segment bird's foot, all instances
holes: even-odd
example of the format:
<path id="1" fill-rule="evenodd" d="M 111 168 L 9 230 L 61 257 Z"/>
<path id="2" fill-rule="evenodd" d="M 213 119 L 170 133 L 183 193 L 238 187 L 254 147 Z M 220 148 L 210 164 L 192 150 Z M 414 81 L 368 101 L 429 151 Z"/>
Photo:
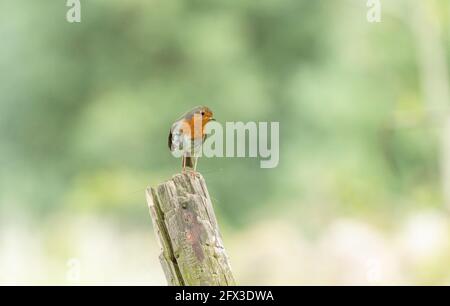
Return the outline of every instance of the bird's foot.
<path id="1" fill-rule="evenodd" d="M 186 174 L 191 176 L 191 178 L 195 178 L 198 174 L 199 173 L 195 170 L 191 168 L 187 168 L 183 170 L 182 169 L 182 173 Z"/>

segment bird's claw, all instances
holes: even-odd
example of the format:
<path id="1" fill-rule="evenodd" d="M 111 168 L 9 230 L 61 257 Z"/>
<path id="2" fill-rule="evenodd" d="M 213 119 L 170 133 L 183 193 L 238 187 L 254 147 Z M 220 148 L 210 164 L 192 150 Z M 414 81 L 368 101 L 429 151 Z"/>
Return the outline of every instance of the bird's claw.
<path id="1" fill-rule="evenodd" d="M 197 171 L 193 169 L 187 168 L 188 169 L 183 169 L 182 172 L 184 174 L 190 175 L 192 177 L 190 178 L 194 178 L 196 177 L 198 173 Z"/>

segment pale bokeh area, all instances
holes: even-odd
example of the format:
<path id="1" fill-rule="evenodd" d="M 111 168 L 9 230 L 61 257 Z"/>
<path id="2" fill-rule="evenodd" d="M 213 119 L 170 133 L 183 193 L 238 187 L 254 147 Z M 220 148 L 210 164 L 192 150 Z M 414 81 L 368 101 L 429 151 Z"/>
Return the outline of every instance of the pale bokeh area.
<path id="1" fill-rule="evenodd" d="M 450 269 L 448 263 L 450 253 L 449 220 L 435 211 L 423 211 L 409 217 L 394 228 L 388 231 L 369 225 L 362 220 L 354 219 L 338 219 L 327 225 L 316 238 L 307 237 L 294 224 L 283 219 L 273 219 L 256 224 L 238 233 L 225 232 L 225 241 L 235 276 L 241 285 L 351 284 L 365 284 L 369 285 L 388 284 L 450 284 Z M 65 221 L 52 220 L 42 228 L 37 229 L 22 221 L 7 222 L 2 227 L 0 260 L 1 284 L 47 284 L 166 285 L 165 279 L 157 258 L 159 251 L 150 227 L 123 228 L 118 224 L 91 217 L 69 218 Z"/>
<path id="2" fill-rule="evenodd" d="M 237 283 L 244 285 L 369 284 L 450 285 L 450 2 L 446 0 L 382 0 L 381 23 L 368 23 L 366 0 L 265 0 L 219 1 L 108 0 L 82 1 L 82 23 L 67 23 L 65 1 L 42 1 L 8 0 L 0 2 L 0 233 L 0 284 L 115 285 L 166 285 L 158 259 L 159 251 L 144 196 L 145 186 L 155 186 L 180 171 L 181 162 L 171 156 L 166 142 L 170 126 L 182 113 L 199 104 L 209 105 L 218 121 L 276 121 L 280 123 L 280 163 L 275 169 L 261 169 L 255 158 L 201 158 L 198 169 L 205 177 Z"/>

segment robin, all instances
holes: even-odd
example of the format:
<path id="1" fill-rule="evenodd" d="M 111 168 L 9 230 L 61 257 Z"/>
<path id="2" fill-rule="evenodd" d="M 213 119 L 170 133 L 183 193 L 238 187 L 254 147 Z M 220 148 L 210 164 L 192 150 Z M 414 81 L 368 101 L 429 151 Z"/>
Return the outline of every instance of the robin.
<path id="1" fill-rule="evenodd" d="M 179 150 L 182 154 L 182 169 L 184 173 L 188 167 L 195 172 L 197 164 L 198 153 L 203 143 L 206 138 L 205 129 L 206 124 L 211 121 L 216 121 L 213 117 L 213 113 L 207 106 L 198 106 L 181 116 L 178 120 L 174 122 L 170 130 L 168 138 L 168 144 L 170 151 L 174 152 L 175 150 Z"/>

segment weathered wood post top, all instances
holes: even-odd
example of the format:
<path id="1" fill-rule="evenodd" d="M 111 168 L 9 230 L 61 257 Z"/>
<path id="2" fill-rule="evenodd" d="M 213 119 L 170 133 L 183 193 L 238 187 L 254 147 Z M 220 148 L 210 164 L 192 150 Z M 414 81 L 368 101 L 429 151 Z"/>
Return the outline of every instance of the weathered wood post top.
<path id="1" fill-rule="evenodd" d="M 200 173 L 189 172 L 174 175 L 173 178 L 155 188 L 147 188 L 146 196 L 156 235 L 161 247 L 160 261 L 169 285 L 234 285 L 235 283 L 230 267 L 208 191 L 204 179 Z"/>

